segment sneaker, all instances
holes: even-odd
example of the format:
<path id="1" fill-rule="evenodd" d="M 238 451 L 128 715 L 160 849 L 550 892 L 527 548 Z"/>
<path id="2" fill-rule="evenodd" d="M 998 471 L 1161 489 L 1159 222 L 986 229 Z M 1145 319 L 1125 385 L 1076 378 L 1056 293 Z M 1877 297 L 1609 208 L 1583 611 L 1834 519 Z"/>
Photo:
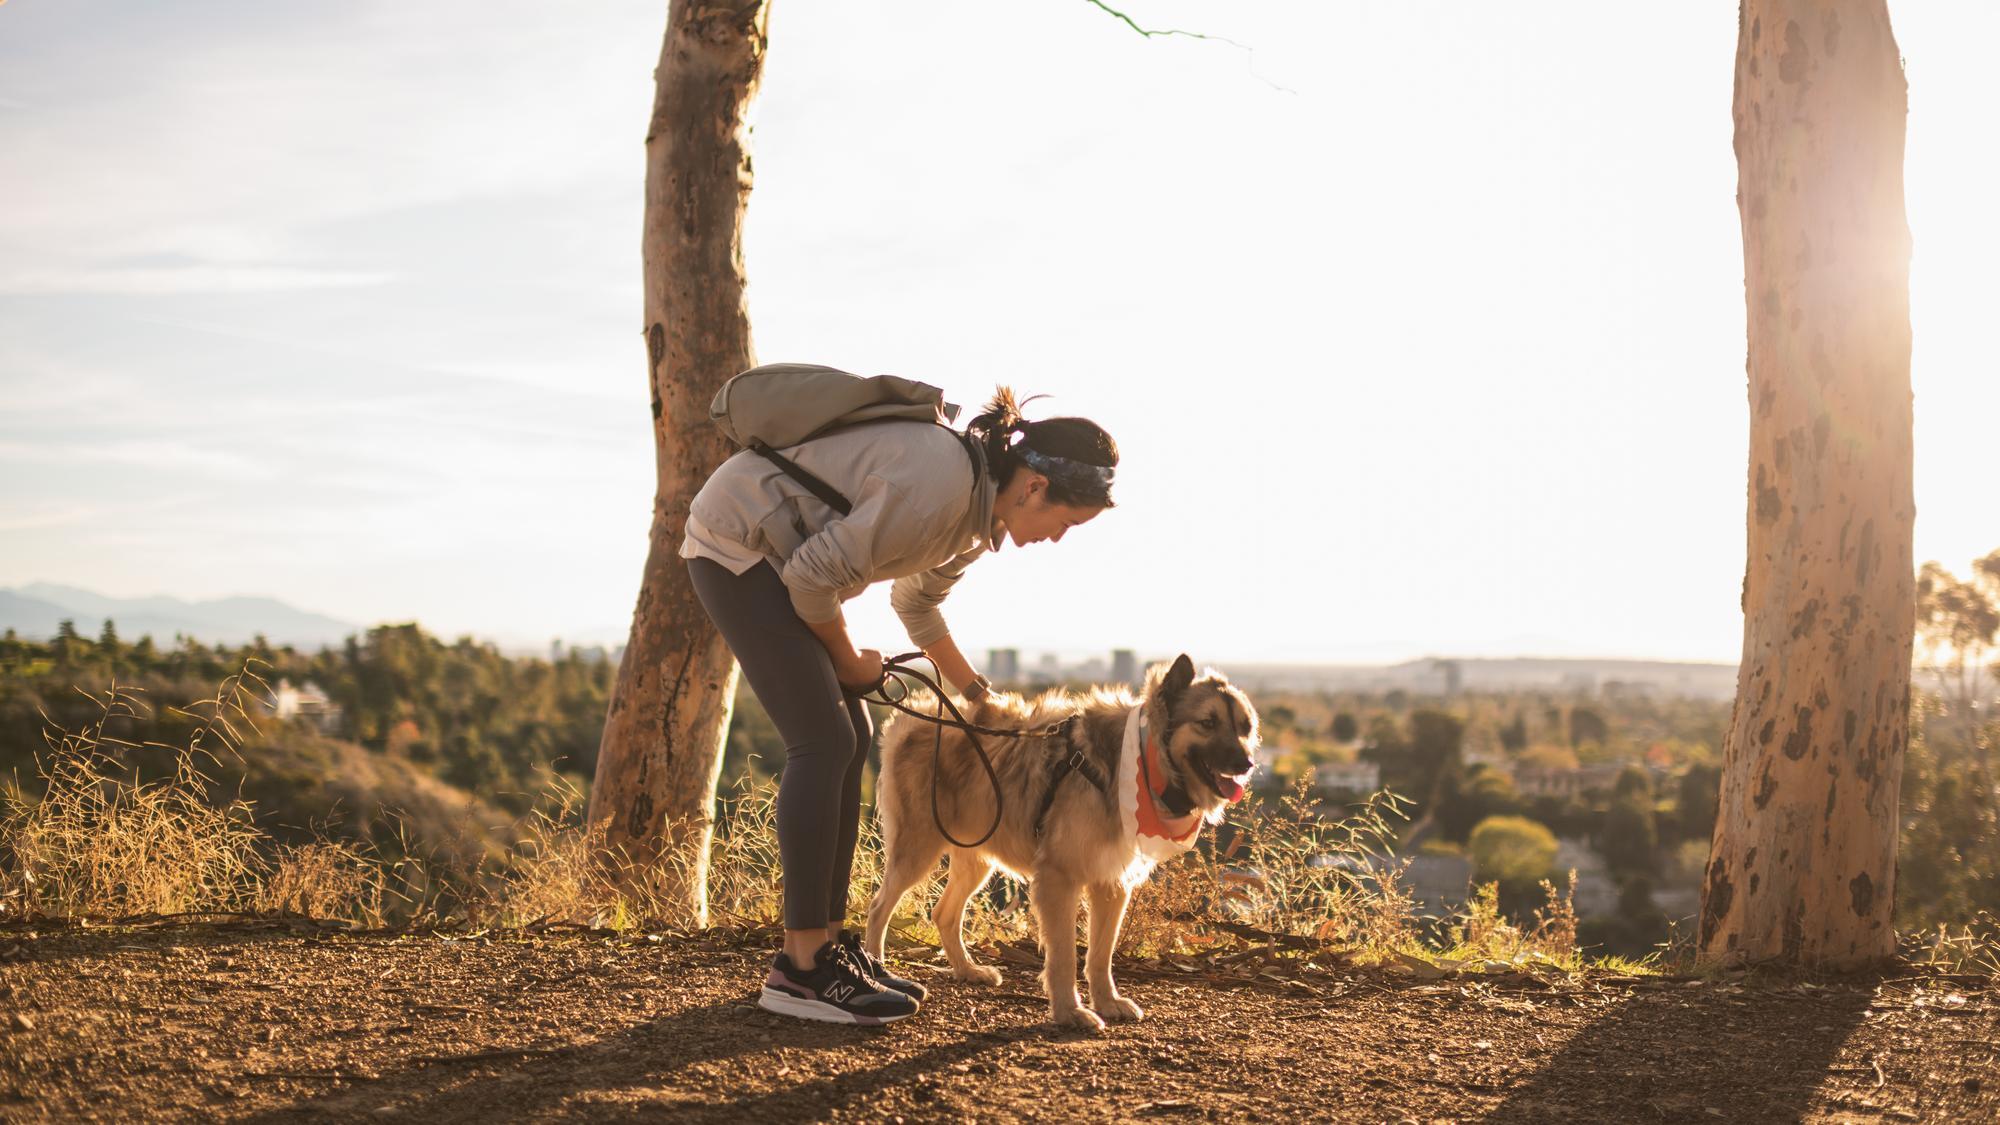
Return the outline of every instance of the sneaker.
<path id="1" fill-rule="evenodd" d="M 859 935 L 850 931 L 842 931 L 836 942 L 863 970 L 866 974 L 887 988 L 901 992 L 920 1003 L 927 997 L 927 988 L 922 984 L 895 976 L 888 972 L 885 964 L 869 955 L 864 948 Z"/>
<path id="2" fill-rule="evenodd" d="M 800 972 L 786 953 L 777 953 L 759 999 L 759 1006 L 770 1011 L 801 1018 L 838 1023 L 877 1025 L 896 1021 L 915 1013 L 919 1006 L 916 1000 L 869 977 L 842 947 L 829 940 L 815 953 L 815 968 Z"/>

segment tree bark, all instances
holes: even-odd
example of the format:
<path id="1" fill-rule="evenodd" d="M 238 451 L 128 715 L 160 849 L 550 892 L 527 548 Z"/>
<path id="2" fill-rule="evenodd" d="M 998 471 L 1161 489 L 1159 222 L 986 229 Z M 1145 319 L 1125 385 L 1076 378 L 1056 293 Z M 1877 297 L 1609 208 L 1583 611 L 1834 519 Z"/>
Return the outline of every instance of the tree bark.
<path id="1" fill-rule="evenodd" d="M 1884 0 L 1745 0 L 1740 19 L 1733 104 L 1746 289 L 1751 428 L 1744 642 L 1712 851 L 1704 882 L 1699 948 L 1705 959 L 1771 960 L 1833 968 L 1857 967 L 1891 954 L 1899 791 L 1908 724 L 1914 604 L 1908 233 L 1902 179 L 1907 90 Z"/>
<path id="2" fill-rule="evenodd" d="M 752 180 L 745 116 L 760 81 L 767 40 L 768 0 L 672 0 L 656 80 L 656 98 L 645 144 L 647 167 L 643 229 L 644 317 L 658 481 L 647 557 L 627 646 L 610 702 L 587 817 L 619 859 L 628 882 L 642 879 L 696 925 L 706 925 L 707 856 L 712 835 L 714 794 L 738 676 L 734 660 L 697 601 L 677 553 L 691 498 L 732 447 L 707 418 L 707 403 L 723 380 L 755 364 L 745 299 L 741 228 Z"/>

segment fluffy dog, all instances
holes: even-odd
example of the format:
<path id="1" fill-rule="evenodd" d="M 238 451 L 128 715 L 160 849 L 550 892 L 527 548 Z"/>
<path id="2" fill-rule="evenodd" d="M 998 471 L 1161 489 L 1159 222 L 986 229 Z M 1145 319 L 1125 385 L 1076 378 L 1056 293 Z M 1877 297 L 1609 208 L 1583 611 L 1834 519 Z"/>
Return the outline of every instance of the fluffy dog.
<path id="1" fill-rule="evenodd" d="M 1257 742 L 1257 716 L 1246 696 L 1211 669 L 1198 679 L 1192 661 L 1183 654 L 1171 664 L 1151 667 L 1137 699 L 1126 689 L 1099 689 L 1082 698 L 1050 691 L 1031 703 L 1016 696 L 992 695 L 966 719 L 981 726 L 1037 732 L 1071 718 L 1060 736 L 981 737 L 998 776 L 1002 815 L 992 837 L 974 849 L 951 846 L 936 826 L 939 818 L 953 838 L 973 841 L 993 822 L 995 793 L 964 732 L 946 726 L 937 760 L 937 820 L 932 811 L 935 724 L 899 713 L 885 726 L 876 800 L 884 842 L 884 880 L 869 909 L 865 941 L 872 956 L 882 957 L 886 925 L 903 895 L 927 877 L 946 850 L 952 852 L 947 883 L 932 915 L 956 979 L 997 985 L 1000 971 L 973 961 L 963 943 L 964 907 L 997 868 L 1028 881 L 1045 957 L 1043 978 L 1053 1022 L 1103 1030 L 1105 1020 L 1142 1019 L 1142 1008 L 1117 992 L 1111 970 L 1113 952 L 1132 889 L 1146 878 L 1157 859 L 1188 847 L 1202 823 L 1219 821 L 1224 806 L 1241 794 Z M 1087 894 L 1090 906 L 1086 973 L 1091 1003 L 1082 1005 L 1076 986 L 1076 925 L 1080 898 Z M 1083 757 L 1108 784 L 1100 790 L 1084 770 L 1060 768 L 1073 751 Z M 936 702 L 921 695 L 910 705 L 928 715 Z"/>

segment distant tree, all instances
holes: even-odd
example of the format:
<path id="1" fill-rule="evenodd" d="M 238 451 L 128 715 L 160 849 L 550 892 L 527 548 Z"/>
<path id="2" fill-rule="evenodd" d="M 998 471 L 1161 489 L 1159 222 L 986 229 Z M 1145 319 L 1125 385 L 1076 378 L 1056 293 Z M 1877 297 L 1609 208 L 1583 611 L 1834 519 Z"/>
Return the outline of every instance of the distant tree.
<path id="1" fill-rule="evenodd" d="M 1473 827 L 1482 821 L 1495 816 L 1517 815 L 1525 810 L 1511 776 L 1482 766 L 1462 777 L 1456 771 L 1446 775 L 1436 815 L 1440 831 L 1447 840 L 1462 843 L 1467 840 Z"/>
<path id="2" fill-rule="evenodd" d="M 1743 648 L 1698 935 L 1700 955 L 1836 968 L 1858 967 L 1892 955 L 1899 787 L 1909 724 L 1914 592 L 1908 229 L 1902 171 L 1908 102 L 1905 76 L 1884 0 L 1743 0 L 1733 105 L 1748 328 L 1749 466 Z"/>
<path id="3" fill-rule="evenodd" d="M 1602 842 L 1600 850 L 1613 874 L 1626 875 L 1652 872 L 1657 869 L 1657 831 L 1651 781 L 1645 770 L 1635 766 L 1621 773 L 1605 818 Z"/>
<path id="4" fill-rule="evenodd" d="M 1472 861 L 1476 882 L 1498 882 L 1503 905 L 1517 906 L 1534 900 L 1538 882 L 1555 877 L 1554 861 L 1558 850 L 1557 840 L 1547 827 L 1536 821 L 1517 816 L 1500 816 L 1481 821 L 1469 834 L 1467 852 Z"/>
<path id="5" fill-rule="evenodd" d="M 1543 795 L 1529 801 L 1526 815 L 1543 824 L 1561 837 L 1583 837 L 1601 828 L 1601 815 L 1574 798 Z"/>
<path id="6" fill-rule="evenodd" d="M 1916 582 L 1916 664 L 1927 672 L 1946 708 L 1955 716 L 1959 734 L 1989 791 L 1995 779 L 1981 717 L 1985 701 L 1993 695 L 1994 685 L 1986 681 L 1988 662 L 1995 656 L 1996 634 L 2000 634 L 2000 549 L 1973 563 L 1971 579 L 1961 580 L 1935 561 L 1925 563 Z M 2000 662 L 1990 668 L 2000 678 Z"/>
<path id="7" fill-rule="evenodd" d="M 2000 797 L 1987 783 L 1975 757 L 1962 743 L 1961 725 L 1937 697 L 1925 697 L 1916 703 L 1917 719 L 1908 751 L 1903 782 L 1903 814 L 1897 872 L 1898 889 L 1897 924 L 1914 929 L 1973 923 L 1982 914 L 2000 918 Z M 1989 742 L 2000 733 L 2000 723 L 1987 722 L 1984 734 Z"/>
<path id="8" fill-rule="evenodd" d="M 1528 736 L 1524 714 L 1517 709 L 1511 722 L 1501 727 L 1499 731 L 1499 738 L 1504 749 L 1509 753 L 1518 754 L 1528 746 Z"/>
<path id="9" fill-rule="evenodd" d="M 1297 717 L 1295 712 L 1291 707 L 1280 704 L 1272 707 L 1260 716 L 1261 721 L 1267 723 L 1274 729 L 1287 729 L 1295 726 Z"/>
<path id="10" fill-rule="evenodd" d="M 1416 769 L 1425 779 L 1434 779 L 1447 769 L 1455 767 L 1460 758 L 1465 727 L 1462 720 L 1449 713 L 1431 709 L 1420 709 L 1412 713 L 1409 723 L 1409 745 Z"/>
<path id="11" fill-rule="evenodd" d="M 1679 831 L 1684 837 L 1692 839 L 1705 839 L 1711 836 L 1718 804 L 1718 793 L 1720 782 L 1720 769 L 1714 765 L 1701 763 L 1690 766 L 1677 781 Z"/>
<path id="12" fill-rule="evenodd" d="M 67 669 L 81 662 L 88 644 L 77 631 L 73 620 L 63 619 L 59 623 L 52 645 L 52 656 L 57 667 Z"/>
<path id="13" fill-rule="evenodd" d="M 1587 744 L 1605 745 L 1609 739 L 1609 726 L 1603 716 L 1591 708 L 1578 706 L 1571 709 L 1568 719 L 1568 737 L 1571 748 L 1579 748 Z"/>
<path id="14" fill-rule="evenodd" d="M 1330 733 L 1335 740 L 1342 742 L 1353 742 L 1359 735 L 1359 725 L 1354 715 L 1342 710 L 1332 720 Z"/>
<path id="15" fill-rule="evenodd" d="M 1635 764 L 1628 766 L 1621 771 L 1614 784 L 1614 797 L 1619 799 L 1630 798 L 1642 800 L 1650 804 L 1653 798 L 1653 786 L 1651 774 L 1643 767 Z"/>

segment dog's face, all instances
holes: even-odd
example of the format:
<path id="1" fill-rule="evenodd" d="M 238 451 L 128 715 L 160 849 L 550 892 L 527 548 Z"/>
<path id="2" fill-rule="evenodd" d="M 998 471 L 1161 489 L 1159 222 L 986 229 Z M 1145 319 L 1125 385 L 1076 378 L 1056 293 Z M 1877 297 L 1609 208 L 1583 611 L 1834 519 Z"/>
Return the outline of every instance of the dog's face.
<path id="1" fill-rule="evenodd" d="M 1155 666 L 1148 674 L 1145 694 L 1166 760 L 1196 803 L 1207 806 L 1236 798 L 1253 766 L 1252 754 L 1258 744 L 1258 719 L 1246 695 L 1212 669 L 1198 680 L 1191 659 L 1183 653 L 1169 666 Z"/>

